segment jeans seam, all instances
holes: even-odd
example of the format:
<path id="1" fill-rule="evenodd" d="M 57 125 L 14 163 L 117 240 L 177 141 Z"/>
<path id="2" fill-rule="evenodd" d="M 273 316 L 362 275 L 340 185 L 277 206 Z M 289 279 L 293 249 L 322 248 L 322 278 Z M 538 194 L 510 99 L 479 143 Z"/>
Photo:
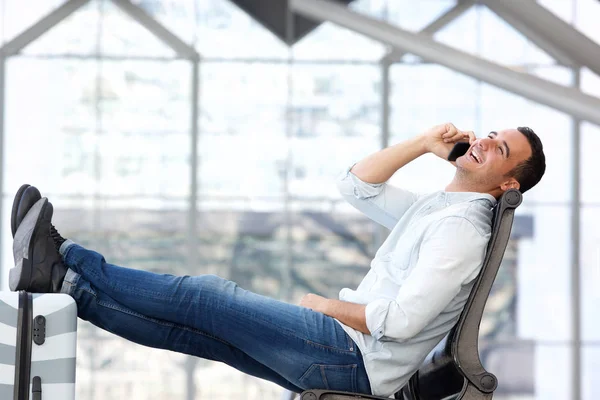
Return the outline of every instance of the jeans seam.
<path id="1" fill-rule="evenodd" d="M 168 321 L 152 318 L 134 311 L 115 306 L 111 303 L 100 300 L 96 300 L 98 305 L 110 309 L 139 318 L 143 319 L 150 322 L 169 327 L 174 328 L 186 330 L 186 331 L 213 339 L 229 346 L 235 347 L 230 343 L 210 334 L 205 332 L 198 329 L 187 326 L 178 324 Z M 94 293 L 87 291 L 90 293 L 97 299 L 96 295 Z"/>
<path id="2" fill-rule="evenodd" d="M 98 274 L 92 267 L 86 272 L 91 275 L 96 279 L 100 280 L 103 284 L 109 287 L 114 290 L 119 290 L 123 289 L 135 292 L 137 296 L 144 297 L 145 292 L 153 296 L 165 299 L 172 299 L 172 297 L 167 296 L 163 293 L 159 292 L 147 291 L 140 293 L 138 288 L 126 285 L 121 285 L 117 287 L 111 284 L 111 282 L 106 280 L 102 278 L 101 274 Z M 186 298 L 182 299 L 186 301 Z"/>
<path id="3" fill-rule="evenodd" d="M 335 347 L 330 346 L 321 344 L 322 343 L 317 343 L 308 339 L 303 339 L 306 343 L 312 346 L 318 347 L 329 350 L 337 352 L 344 354 L 355 354 L 355 351 L 351 350 L 342 349 Z"/>
<path id="4" fill-rule="evenodd" d="M 321 376 L 326 389 L 330 389 L 327 378 L 326 377 L 324 365 L 320 365 L 319 369 L 320 369 Z"/>
<path id="5" fill-rule="evenodd" d="M 297 338 L 303 340 L 308 340 L 299 336 L 293 331 L 282 328 L 280 325 L 275 324 L 270 321 L 266 320 L 267 319 L 258 318 L 254 315 L 249 314 L 242 311 L 231 308 L 228 309 L 231 311 L 237 313 L 256 320 L 271 326 L 272 327 L 276 328 L 276 330 L 286 334 L 289 336 Z M 216 309 L 226 310 L 227 308 L 220 305 L 216 305 L 215 308 Z"/>

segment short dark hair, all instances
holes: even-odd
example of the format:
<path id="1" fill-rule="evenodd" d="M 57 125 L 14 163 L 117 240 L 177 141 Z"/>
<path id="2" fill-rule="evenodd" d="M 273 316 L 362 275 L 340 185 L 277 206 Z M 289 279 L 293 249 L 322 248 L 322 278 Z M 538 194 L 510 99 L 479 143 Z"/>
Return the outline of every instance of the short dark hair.
<path id="1" fill-rule="evenodd" d="M 531 156 L 526 160 L 520 163 L 507 174 L 513 177 L 520 183 L 520 192 L 523 193 L 535 186 L 541 179 L 544 174 L 546 168 L 545 157 L 541 140 L 531 128 L 527 127 L 519 127 L 516 129 L 526 137 L 530 145 L 532 152 Z"/>

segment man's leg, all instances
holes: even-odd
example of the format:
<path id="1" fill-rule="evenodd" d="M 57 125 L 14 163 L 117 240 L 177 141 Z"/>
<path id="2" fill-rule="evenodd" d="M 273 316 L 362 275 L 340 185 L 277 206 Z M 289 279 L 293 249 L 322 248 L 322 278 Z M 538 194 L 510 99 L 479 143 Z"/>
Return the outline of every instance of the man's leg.
<path id="1" fill-rule="evenodd" d="M 281 375 L 285 380 L 302 389 L 313 388 L 324 388 L 366 393 L 371 392 L 360 352 L 354 343 L 334 319 L 306 308 L 285 303 L 246 291 L 232 282 L 211 275 L 178 277 L 119 267 L 107 263 L 101 255 L 67 241 L 59 248 L 66 266 L 74 272 L 65 281 L 63 288 L 69 289 L 70 282 L 79 275 L 90 284 L 91 289 L 108 297 L 135 313 L 157 320 L 170 322 L 199 332 L 239 350 L 254 360 Z M 88 317 L 94 316 L 96 309 L 90 309 Z"/>
<path id="2" fill-rule="evenodd" d="M 76 300 L 78 308 L 78 316 L 105 330 L 136 343 L 154 348 L 165 349 L 225 363 L 247 374 L 271 381 L 289 390 L 297 392 L 302 391 L 272 370 L 252 358 L 240 350 L 226 343 L 195 329 L 146 316 L 129 309 L 102 292 L 95 289 L 83 278 L 73 271 L 69 269 L 64 281 L 62 291 L 70 295 Z"/>

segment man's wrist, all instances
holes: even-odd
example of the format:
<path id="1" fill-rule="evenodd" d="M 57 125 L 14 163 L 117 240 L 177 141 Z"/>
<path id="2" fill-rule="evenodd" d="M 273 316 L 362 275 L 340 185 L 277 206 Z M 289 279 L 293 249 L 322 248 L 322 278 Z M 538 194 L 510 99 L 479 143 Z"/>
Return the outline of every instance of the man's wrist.
<path id="1" fill-rule="evenodd" d="M 414 138 L 414 139 L 419 147 L 422 155 L 426 154 L 431 152 L 430 139 L 426 133 L 422 133 Z"/>
<path id="2" fill-rule="evenodd" d="M 333 305 L 334 300 L 326 298 L 323 302 L 322 304 L 322 308 L 321 312 L 326 315 L 330 316 L 334 316 L 330 313 L 332 313 Z"/>

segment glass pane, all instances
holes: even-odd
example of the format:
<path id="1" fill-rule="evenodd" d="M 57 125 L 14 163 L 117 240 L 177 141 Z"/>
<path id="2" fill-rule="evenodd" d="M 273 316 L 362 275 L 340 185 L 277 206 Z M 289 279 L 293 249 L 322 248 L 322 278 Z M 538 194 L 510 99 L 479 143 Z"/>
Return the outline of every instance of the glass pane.
<path id="1" fill-rule="evenodd" d="M 8 172 L 5 175 L 5 190 L 13 194 L 23 182 L 41 186 L 39 190 L 63 193 L 94 193 L 94 158 L 95 140 L 94 131 L 96 123 L 93 97 L 94 98 L 96 79 L 96 62 L 79 60 L 47 60 L 12 57 L 7 61 L 6 78 L 6 121 L 4 170 Z M 23 162 L 24 156 L 29 162 Z"/>
<path id="2" fill-rule="evenodd" d="M 179 0 L 175 1 L 169 0 L 133 0 L 132 2 L 138 6 L 185 42 L 190 44 L 194 43 L 196 34 L 197 3 L 205 4 L 205 0 L 199 2 L 195 0 Z"/>
<path id="3" fill-rule="evenodd" d="M 571 241 L 570 224 L 570 209 L 566 206 L 555 206 L 533 205 L 529 203 L 526 192 L 523 204 L 517 210 L 517 215 L 533 217 L 533 237 L 519 239 L 518 248 L 517 280 L 518 284 L 517 315 L 517 333 L 520 338 L 555 342 L 569 340 L 571 315 L 570 304 L 570 245 Z"/>
<path id="4" fill-rule="evenodd" d="M 487 370 L 495 374 L 499 382 L 498 387 L 493 396 L 502 399 L 506 396 L 514 396 L 520 398 L 528 398 L 534 394 L 535 378 L 534 374 L 535 354 L 535 345 L 533 341 L 519 337 L 518 333 L 519 273 L 519 260 L 522 256 L 520 249 L 522 240 L 526 239 L 518 235 L 518 229 L 513 229 L 513 237 L 509 242 L 500 268 L 487 301 L 479 333 L 479 351 L 482 363 Z"/>
<path id="5" fill-rule="evenodd" d="M 199 188 L 203 195 L 211 199 L 217 199 L 221 196 L 239 196 L 256 202 L 255 206 L 260 206 L 262 200 L 269 197 L 282 195 L 283 188 L 284 166 L 288 145 L 286 137 L 285 113 L 287 98 L 287 66 L 280 64 L 242 63 L 203 63 L 201 70 L 202 78 L 201 123 Z M 218 201 L 214 205 L 220 208 Z M 271 206 L 267 201 L 264 206 Z"/>
<path id="6" fill-rule="evenodd" d="M 483 6 L 478 6 L 472 8 L 455 21 L 436 34 L 435 38 L 448 45 L 481 57 L 497 63 L 515 66 L 531 63 L 538 65 L 553 64 L 554 60 L 508 24 L 487 8 Z"/>
<path id="7" fill-rule="evenodd" d="M 283 59 L 287 58 L 289 52 L 287 46 L 266 28 L 228 0 L 204 0 L 196 2 L 197 12 L 197 49 L 204 57 L 242 58 Z"/>
<path id="8" fill-rule="evenodd" d="M 3 33 L 2 37 L 7 41 L 11 40 L 62 4 L 66 0 L 3 0 L 0 4 L 4 9 L 4 14 L 3 25 L 0 29 Z"/>
<path id="9" fill-rule="evenodd" d="M 388 1 L 386 12 L 387 16 L 386 20 L 393 24 L 397 25 L 404 29 L 412 31 L 418 31 L 422 29 L 456 4 L 456 0 L 450 0 L 422 1 L 402 0 L 400 1 Z"/>
<path id="10" fill-rule="evenodd" d="M 562 19 L 566 22 L 570 24 L 573 22 L 573 17 L 576 12 L 574 6 L 574 2 L 578 8 L 581 0 L 539 0 L 538 3 L 545 7 L 549 10 L 554 14 Z"/>
<path id="11" fill-rule="evenodd" d="M 600 76 L 594 73 L 590 70 L 586 68 L 582 68 L 581 73 L 581 90 L 593 96 L 600 97 Z"/>
<path id="12" fill-rule="evenodd" d="M 553 64 L 554 60 L 546 53 L 533 44 L 528 39 L 491 11 L 485 7 L 480 7 L 480 23 L 481 47 L 479 53 L 480 56 L 495 62 L 512 65 L 519 65 L 527 63 L 542 64 Z"/>
<path id="13" fill-rule="evenodd" d="M 293 110 L 291 119 L 293 139 L 291 143 L 293 166 L 289 174 L 290 184 L 289 190 L 292 195 L 304 198 L 339 198 L 334 179 L 342 170 L 378 149 L 381 144 L 380 111 L 380 89 L 381 69 L 376 66 L 326 65 L 294 65 L 293 76 L 293 89 L 292 98 Z"/>
<path id="14" fill-rule="evenodd" d="M 571 347 L 566 343 L 562 345 L 555 343 L 536 343 L 534 354 L 535 358 L 534 372 L 535 376 L 535 399 L 559 400 L 572 398 L 571 379 L 568 378 L 571 376 Z"/>
<path id="15" fill-rule="evenodd" d="M 312 211 L 304 211 L 293 215 L 292 233 L 291 276 L 292 285 L 290 301 L 298 303 L 304 294 L 315 293 L 330 298 L 338 299 L 340 289 L 345 287 L 355 289 L 368 271 L 376 250 L 373 246 L 373 241 L 377 225 L 355 210 L 350 212 Z M 304 208 L 306 204 L 294 202 L 293 208 Z"/>
<path id="16" fill-rule="evenodd" d="M 67 54 L 88 55 L 95 54 L 97 47 L 97 37 L 100 18 L 99 9 L 101 2 L 95 1 L 91 1 L 81 7 L 57 25 L 52 28 L 38 39 L 23 49 L 24 54 L 32 55 L 47 54 Z"/>
<path id="17" fill-rule="evenodd" d="M 566 202 L 570 200 L 571 172 L 570 174 L 572 133 L 571 118 L 567 115 L 492 86 L 485 84 L 481 84 L 481 130 L 486 133 L 490 131 L 523 126 L 529 126 L 538 134 L 542 141 L 547 162 L 546 172 L 540 183 L 525 194 L 525 201 L 538 203 L 551 202 Z M 556 163 L 552 160 L 561 160 Z"/>
<path id="18" fill-rule="evenodd" d="M 587 123 L 583 123 L 581 129 L 581 143 L 580 150 L 581 154 L 580 163 L 581 183 L 580 181 L 581 199 L 585 205 L 596 206 L 600 204 L 600 186 L 598 183 L 598 172 L 600 169 L 600 160 L 595 149 L 599 148 L 600 144 L 600 127 Z"/>
<path id="19" fill-rule="evenodd" d="M 108 55 L 119 56 L 130 56 L 175 57 L 175 51 L 169 47 L 157 38 L 149 31 L 115 5 L 110 1 L 103 1 L 100 6 L 101 20 L 101 46 L 102 52 Z"/>
<path id="20" fill-rule="evenodd" d="M 597 318 L 598 309 L 600 306 L 600 296 L 598 289 L 600 282 L 600 233 L 598 229 L 600 222 L 600 205 L 582 207 L 581 214 L 581 272 L 582 294 L 581 298 L 582 302 L 582 336 L 584 340 L 592 341 L 596 341 L 600 340 L 600 325 Z"/>
<path id="21" fill-rule="evenodd" d="M 5 30 L 6 23 L 5 12 L 6 4 L 5 0 L 0 0 L 0 45 L 4 45 L 6 35 Z"/>
<path id="22" fill-rule="evenodd" d="M 282 272 L 286 258 L 287 248 L 285 233 L 286 228 L 283 213 L 268 211 L 255 211 L 248 208 L 244 210 L 234 208 L 228 199 L 220 199 L 223 210 L 203 211 L 200 216 L 199 247 L 198 257 L 200 269 L 233 280 L 245 289 L 276 298 L 281 298 L 288 295 L 282 292 Z M 204 202 L 200 202 L 198 207 L 205 207 Z"/>
<path id="23" fill-rule="evenodd" d="M 383 57 L 386 51 L 386 47 L 378 41 L 369 39 L 364 36 L 347 29 L 341 28 L 329 22 L 325 22 L 320 25 L 314 30 L 298 42 L 294 47 L 294 58 L 301 60 L 363 60 L 378 61 Z"/>
<path id="24" fill-rule="evenodd" d="M 582 400 L 593 400 L 600 397 L 600 388 L 597 383 L 598 372 L 600 371 L 600 346 L 596 343 L 584 345 L 582 351 Z"/>
<path id="25" fill-rule="evenodd" d="M 545 66 L 533 68 L 530 68 L 526 71 L 529 73 L 537 76 L 543 79 L 565 86 L 573 86 L 573 70 L 566 67 L 556 66 Z"/>
<path id="26" fill-rule="evenodd" d="M 390 129 L 391 135 L 390 144 L 394 144 L 415 136 L 435 125 L 447 122 L 451 122 L 461 129 L 478 131 L 478 110 L 477 103 L 479 98 L 477 82 L 473 79 L 457 73 L 447 68 L 435 65 L 399 65 L 392 65 L 390 77 L 392 83 L 390 99 L 391 110 Z M 455 170 L 449 163 L 429 154 L 410 163 L 395 174 L 391 180 L 401 182 L 403 186 L 418 192 L 428 192 L 442 189 L 451 181 Z"/>
<path id="27" fill-rule="evenodd" d="M 102 69 L 101 97 L 99 103 L 102 133 L 98 143 L 99 161 L 99 188 L 106 193 L 116 190 L 123 195 L 134 196 L 166 195 L 170 197 L 183 197 L 188 195 L 190 174 L 189 163 L 191 96 L 191 67 L 186 61 L 163 62 L 131 62 L 106 62 Z"/>
<path id="28" fill-rule="evenodd" d="M 476 54 L 481 50 L 480 23 L 480 14 L 478 6 L 473 6 L 450 24 L 446 25 L 443 29 L 437 32 L 434 37 L 437 41 L 460 49 L 471 54 Z"/>
<path id="29" fill-rule="evenodd" d="M 600 15 L 600 2 L 593 0 L 577 0 L 576 17 L 576 28 L 579 30 L 590 38 L 600 44 L 600 31 L 597 24 L 598 19 L 598 15 Z"/>

